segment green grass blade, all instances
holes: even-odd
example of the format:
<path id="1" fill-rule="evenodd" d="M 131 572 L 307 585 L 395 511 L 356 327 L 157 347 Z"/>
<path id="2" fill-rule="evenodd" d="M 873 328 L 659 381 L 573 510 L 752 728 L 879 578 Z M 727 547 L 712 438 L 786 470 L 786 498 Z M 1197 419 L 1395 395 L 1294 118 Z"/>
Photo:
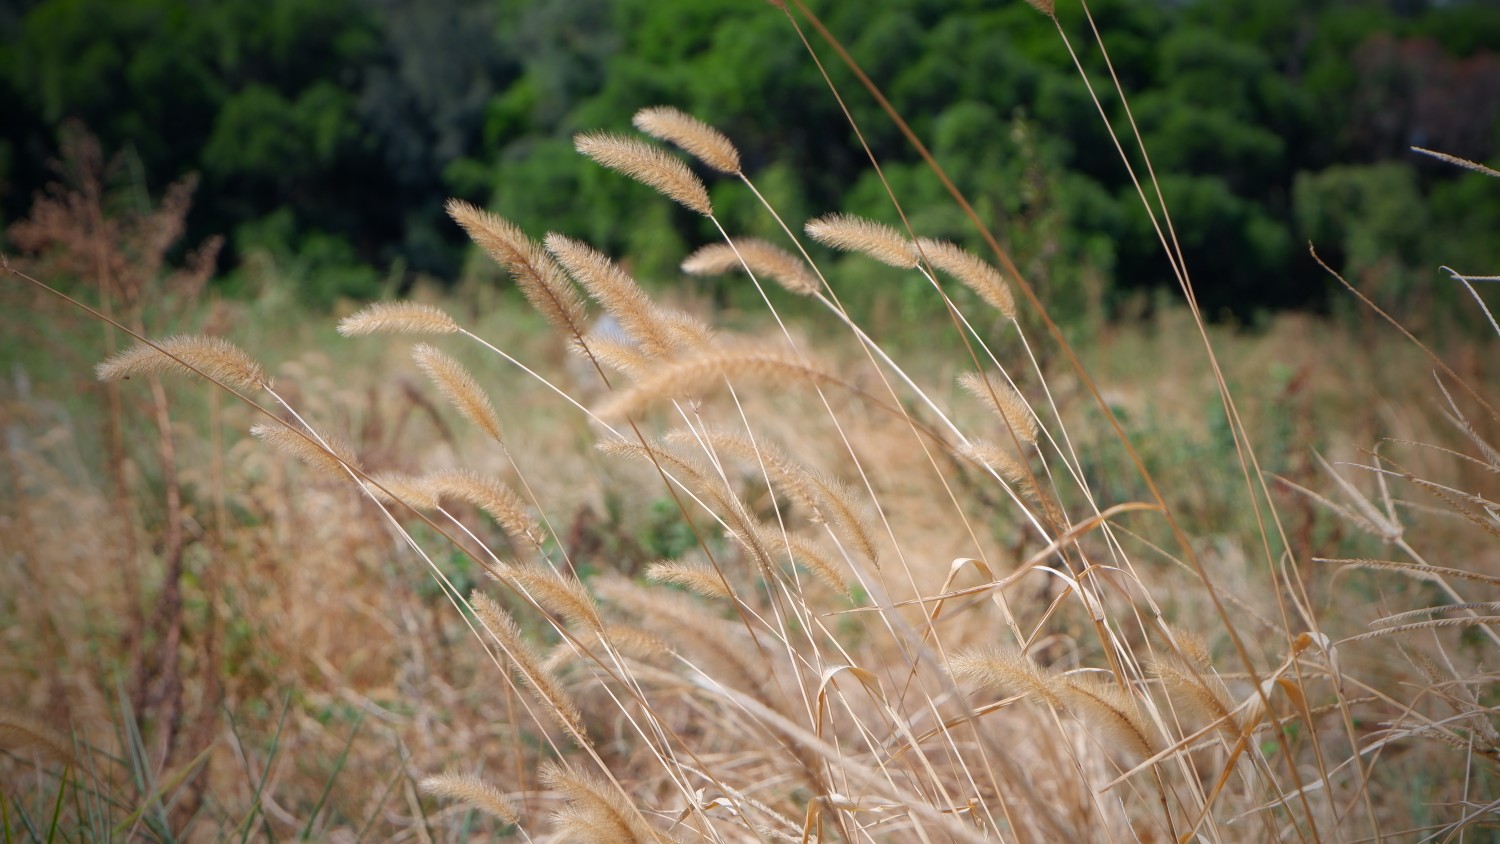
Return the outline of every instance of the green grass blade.
<path id="1" fill-rule="evenodd" d="M 314 825 L 330 793 L 334 783 L 346 763 L 348 755 L 364 718 L 363 712 L 361 712 L 354 725 L 344 747 L 317 800 L 299 839 L 305 841 L 309 839 Z"/>

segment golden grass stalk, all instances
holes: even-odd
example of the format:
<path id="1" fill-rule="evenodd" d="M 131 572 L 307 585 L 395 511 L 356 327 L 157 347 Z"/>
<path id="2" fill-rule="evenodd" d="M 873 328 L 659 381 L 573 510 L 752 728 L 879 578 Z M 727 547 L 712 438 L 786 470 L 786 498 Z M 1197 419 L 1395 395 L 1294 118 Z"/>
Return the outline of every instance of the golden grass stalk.
<path id="1" fill-rule="evenodd" d="M 234 344 L 221 338 L 198 335 L 180 335 L 153 341 L 154 345 L 139 341 L 132 346 L 117 353 L 95 367 L 100 381 L 117 381 L 138 375 L 183 374 L 205 377 L 244 392 L 270 387 L 271 383 L 261 364 Z"/>
<path id="2" fill-rule="evenodd" d="M 706 351 L 691 357 L 658 366 L 628 388 L 615 393 L 595 411 L 605 419 L 619 419 L 635 414 L 660 401 L 699 394 L 723 385 L 726 380 L 771 382 L 781 386 L 800 384 L 844 384 L 832 371 L 790 353 L 764 347 Z"/>
<path id="3" fill-rule="evenodd" d="M 416 510 L 433 510 L 440 506 L 439 494 L 425 478 L 394 472 L 384 472 L 373 475 L 371 479 L 376 483 L 370 487 L 371 493 L 384 503 L 400 502 Z"/>
<path id="4" fill-rule="evenodd" d="M 360 464 L 352 449 L 340 440 L 323 435 L 316 437 L 305 435 L 288 427 L 285 423 L 262 423 L 252 427 L 250 433 L 275 449 L 292 456 L 326 476 L 341 480 L 350 478 L 347 467 L 359 470 Z M 318 439 L 327 444 L 326 448 L 318 443 Z"/>
<path id="5" fill-rule="evenodd" d="M 660 583 L 675 585 L 706 598 L 731 600 L 734 594 L 718 571 L 708 564 L 697 561 L 665 560 L 649 564 L 645 570 L 645 575 L 649 580 Z"/>
<path id="6" fill-rule="evenodd" d="M 693 323 L 683 315 L 668 315 L 647 296 L 638 283 L 606 256 L 585 243 L 552 232 L 544 240 L 545 247 L 586 291 L 620 322 L 621 326 L 648 356 L 662 358 L 671 356 L 682 349 L 707 342 L 711 335 L 707 328 Z"/>
<path id="7" fill-rule="evenodd" d="M 560 574 L 546 567 L 534 565 L 500 564 L 489 569 L 496 578 L 524 591 L 543 608 L 562 617 L 575 626 L 602 632 L 604 628 L 593 599 L 581 581 L 570 575 Z"/>
<path id="8" fill-rule="evenodd" d="M 608 133 L 592 132 L 575 135 L 574 140 L 577 151 L 603 166 L 621 173 L 654 189 L 682 205 L 705 216 L 712 216 L 713 210 L 706 188 L 683 161 L 654 146 L 638 140 Z"/>
<path id="9" fill-rule="evenodd" d="M 656 106 L 640 109 L 633 117 L 633 125 L 639 130 L 659 140 L 675 144 L 711 168 L 730 175 L 738 175 L 741 171 L 739 151 L 723 133 L 700 120 L 670 106 Z"/>
<path id="10" fill-rule="evenodd" d="M 357 336 L 381 333 L 429 334 L 443 334 L 460 332 L 461 328 L 447 313 L 432 305 L 407 301 L 374 303 L 341 320 L 338 325 L 338 332 L 345 336 Z"/>
<path id="11" fill-rule="evenodd" d="M 417 364 L 444 395 L 454 408 L 498 443 L 503 441 L 501 424 L 491 401 L 470 373 L 454 358 L 427 344 L 417 344 L 413 349 L 413 356 Z"/>
<path id="12" fill-rule="evenodd" d="M 542 785 L 560 793 L 568 807 L 554 814 L 554 821 L 561 839 L 602 844 L 649 844 L 663 840 L 644 820 L 639 811 L 626 801 L 621 793 L 601 779 L 579 772 L 567 764 L 548 760 L 542 764 L 539 772 Z"/>
<path id="13" fill-rule="evenodd" d="M 968 392 L 987 406 L 999 416 L 1022 444 L 1029 445 L 1035 443 L 1039 429 L 1038 421 L 1025 401 L 1007 382 L 991 373 L 965 372 L 959 376 L 959 383 Z"/>
<path id="14" fill-rule="evenodd" d="M 533 693 L 552 718 L 577 741 L 587 741 L 580 712 L 558 679 L 546 670 L 538 653 L 526 639 L 510 613 L 483 593 L 476 590 L 469 597 L 476 617 L 517 668 L 523 682 Z"/>
<path id="15" fill-rule="evenodd" d="M 549 323 L 566 335 L 575 339 L 586 334 L 587 315 L 584 301 L 562 270 L 550 256 L 511 222 L 457 199 L 450 199 L 446 206 L 449 214 L 493 260 L 512 275 L 526 299 Z"/>
<path id="16" fill-rule="evenodd" d="M 806 222 L 805 232 L 815 240 L 834 249 L 861 253 L 892 266 L 905 269 L 916 268 L 918 262 L 911 243 L 904 234 L 893 227 L 853 215 L 834 213 Z"/>
<path id="17" fill-rule="evenodd" d="M 420 789 L 426 794 L 461 802 L 473 808 L 484 812 L 507 824 L 520 825 L 519 815 L 513 803 L 495 786 L 472 772 L 449 771 L 439 775 L 428 776 L 420 782 Z"/>
<path id="18" fill-rule="evenodd" d="M 919 237 L 917 244 L 919 251 L 933 267 L 952 276 L 976 293 L 980 298 L 1008 319 L 1013 320 L 1017 317 L 1014 300 L 1009 286 L 996 268 L 987 262 L 951 242 Z"/>
<path id="19" fill-rule="evenodd" d="M 503 483 L 471 470 L 451 469 L 431 472 L 422 479 L 440 497 L 452 497 L 477 506 L 497 522 L 507 535 L 516 540 L 540 547 L 545 537 L 539 525 L 528 511 L 523 500 Z"/>
<path id="20" fill-rule="evenodd" d="M 767 277 L 789 291 L 799 295 L 810 295 L 820 290 L 820 281 L 802 260 L 766 241 L 756 238 L 734 238 L 732 247 L 725 243 L 709 244 L 698 249 L 682 262 L 681 269 L 686 273 L 697 276 L 714 276 L 747 269 L 757 277 Z"/>

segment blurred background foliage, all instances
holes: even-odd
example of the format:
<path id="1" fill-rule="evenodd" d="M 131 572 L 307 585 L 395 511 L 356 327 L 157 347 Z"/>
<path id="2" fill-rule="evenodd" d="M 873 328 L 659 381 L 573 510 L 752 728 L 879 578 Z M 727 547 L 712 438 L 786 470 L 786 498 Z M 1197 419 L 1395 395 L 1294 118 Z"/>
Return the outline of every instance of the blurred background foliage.
<path id="1" fill-rule="evenodd" d="M 482 203 L 534 233 L 562 230 L 627 259 L 642 280 L 675 280 L 681 256 L 713 235 L 704 222 L 574 155 L 569 136 L 583 129 L 625 129 L 641 106 L 671 103 L 721 128 L 741 146 L 748 171 L 791 221 L 838 209 L 895 222 L 884 189 L 785 17 L 753 0 L 235 0 L 12 0 L 0 7 L 0 214 L 18 221 L 50 180 L 63 123 L 78 121 L 121 155 L 121 173 L 145 200 L 187 172 L 201 175 L 186 243 L 224 233 L 220 286 L 245 290 L 268 272 L 294 283 L 306 305 L 374 295 L 426 275 L 451 281 L 465 273 L 466 242 L 441 212 L 448 195 Z M 1481 177 L 1411 154 L 1413 143 L 1495 165 L 1500 110 L 1500 5 L 1476 0 L 1096 0 L 1091 6 L 1143 134 L 1208 313 L 1244 321 L 1273 309 L 1327 307 L 1328 280 L 1305 253 L 1308 239 L 1352 280 L 1399 304 L 1432 305 L 1439 263 L 1473 274 L 1500 271 L 1500 195 Z M 1018 0 L 885 0 L 879 4 L 813 3 L 934 151 L 1061 316 L 1109 315 L 1172 280 L 1134 189 L 1050 20 Z M 966 222 L 888 122 L 861 93 L 849 103 L 920 232 L 977 244 Z M 774 236 L 773 223 L 733 184 L 713 191 L 729 230 Z M 1060 2 L 1060 18 L 1098 90 L 1110 90 L 1104 62 L 1076 5 Z M 834 270 L 852 283 L 884 282 L 867 261 Z M 832 55 L 820 51 L 843 92 L 858 86 Z M 1129 127 L 1112 95 L 1103 103 L 1122 133 Z"/>

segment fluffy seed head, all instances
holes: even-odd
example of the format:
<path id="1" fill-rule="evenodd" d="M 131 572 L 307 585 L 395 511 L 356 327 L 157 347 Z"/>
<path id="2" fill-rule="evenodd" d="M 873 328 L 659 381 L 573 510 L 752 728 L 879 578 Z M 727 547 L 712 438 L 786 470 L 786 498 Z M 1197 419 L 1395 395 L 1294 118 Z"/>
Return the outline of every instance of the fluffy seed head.
<path id="1" fill-rule="evenodd" d="M 741 169 L 739 153 L 730 140 L 722 133 L 705 123 L 673 107 L 658 106 L 641 109 L 634 115 L 633 124 L 637 129 L 655 138 L 677 145 L 711 168 L 727 174 L 738 174 Z"/>
<path id="2" fill-rule="evenodd" d="M 763 240 L 752 238 L 735 238 L 732 245 L 721 243 L 706 245 L 685 259 L 681 266 L 685 273 L 698 276 L 711 276 L 747 269 L 758 277 L 768 277 L 789 291 L 801 295 L 810 295 L 819 289 L 820 282 L 803 261 Z"/>
<path id="3" fill-rule="evenodd" d="M 1015 304 L 1009 286 L 996 268 L 953 243 L 920 237 L 917 242 L 921 255 L 937 269 L 949 274 L 971 289 L 984 301 L 1008 319 L 1014 320 L 1016 316 Z"/>
<path id="4" fill-rule="evenodd" d="M 443 774 L 425 777 L 419 785 L 424 793 L 444 798 L 461 801 L 471 807 L 487 813 L 507 824 L 519 825 L 519 816 L 513 803 L 496 787 L 473 772 L 448 771 Z"/>
<path id="5" fill-rule="evenodd" d="M 1029 445 L 1036 441 L 1039 429 L 1036 418 L 1020 395 L 1001 378 L 989 373 L 965 372 L 959 378 L 961 386 L 972 395 L 993 410 L 1006 424 L 1022 444 Z"/>
<path id="6" fill-rule="evenodd" d="M 612 169 L 651 187 L 684 206 L 706 216 L 712 216 L 713 211 L 706 188 L 683 161 L 656 147 L 638 140 L 605 133 L 583 133 L 575 136 L 575 149 L 605 167 Z"/>
<path id="7" fill-rule="evenodd" d="M 413 350 L 413 356 L 418 365 L 449 401 L 462 415 L 498 442 L 503 441 L 502 430 L 498 416 L 490 400 L 469 372 L 452 357 L 427 344 L 417 344 Z"/>
<path id="8" fill-rule="evenodd" d="M 97 365 L 96 374 L 101 381 L 114 381 L 145 374 L 186 374 L 202 376 L 244 392 L 270 387 L 270 383 L 261 364 L 235 345 L 221 338 L 196 335 L 182 335 L 154 341 L 154 346 L 141 341 Z"/>
<path id="9" fill-rule="evenodd" d="M 910 241 L 899 231 L 891 226 L 851 215 L 835 213 L 811 220 L 804 226 L 807 234 L 822 244 L 838 250 L 859 252 L 894 267 L 909 269 L 917 267 L 917 260 Z"/>
<path id="10" fill-rule="evenodd" d="M 456 333 L 462 329 L 447 313 L 431 305 L 407 301 L 374 303 L 341 320 L 338 326 L 339 333 L 345 336 L 352 336 L 382 333 L 432 334 Z"/>
<path id="11" fill-rule="evenodd" d="M 259 424 L 251 427 L 251 434 L 284 453 L 290 454 L 316 470 L 332 478 L 345 479 L 349 477 L 347 466 L 359 471 L 360 464 L 352 450 L 344 443 L 326 436 L 305 436 L 283 424 Z M 317 444 L 320 438 L 326 447 Z"/>

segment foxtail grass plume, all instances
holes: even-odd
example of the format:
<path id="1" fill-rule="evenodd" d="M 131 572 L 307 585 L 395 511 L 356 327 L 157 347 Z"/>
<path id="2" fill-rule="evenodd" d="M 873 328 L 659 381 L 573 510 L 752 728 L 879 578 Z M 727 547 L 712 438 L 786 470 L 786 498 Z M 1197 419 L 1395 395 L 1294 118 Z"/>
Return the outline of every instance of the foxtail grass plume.
<path id="1" fill-rule="evenodd" d="M 966 372 L 959 376 L 960 385 L 968 392 L 995 412 L 1023 445 L 1029 445 L 1035 443 L 1039 430 L 1038 421 L 1022 397 L 1005 381 L 991 373 Z"/>
<path id="2" fill-rule="evenodd" d="M 413 350 L 413 356 L 417 364 L 444 395 L 456 410 L 497 442 L 503 441 L 502 428 L 493 404 L 470 373 L 454 358 L 427 344 L 417 344 Z"/>
<path id="3" fill-rule="evenodd" d="M 339 333 L 345 336 L 356 336 L 383 333 L 425 334 L 443 334 L 460 332 L 462 328 L 446 313 L 433 305 L 404 301 L 374 303 L 341 320 L 338 326 Z"/>
<path id="4" fill-rule="evenodd" d="M 650 144 L 634 139 L 606 133 L 581 133 L 574 137 L 576 150 L 598 163 L 649 186 L 682 205 L 705 216 L 712 216 L 713 211 L 706 188 L 683 161 Z"/>
<path id="5" fill-rule="evenodd" d="M 458 801 L 494 817 L 507 824 L 519 825 L 519 815 L 513 803 L 496 787 L 475 773 L 469 772 L 450 771 L 443 774 L 426 777 L 420 783 L 421 790 L 427 794 Z"/>
<path id="6" fill-rule="evenodd" d="M 347 444 L 326 436 L 321 436 L 322 442 L 327 444 L 326 448 L 318 443 L 318 439 L 294 430 L 283 423 L 265 423 L 252 426 L 250 433 L 280 451 L 290 455 L 330 478 L 348 479 L 350 469 L 360 471 L 360 463 L 352 450 Z"/>
<path id="7" fill-rule="evenodd" d="M 221 338 L 198 335 L 181 335 L 158 340 L 153 343 L 139 342 L 97 365 L 96 372 L 100 381 L 124 380 L 136 375 L 185 374 L 204 377 L 237 390 L 247 392 L 270 387 L 270 383 L 261 364 L 232 343 Z"/>
<path id="8" fill-rule="evenodd" d="M 562 617 L 575 626 L 603 632 L 603 625 L 594 602 L 581 581 L 570 575 L 561 574 L 539 565 L 500 564 L 491 568 L 496 577 L 522 589 L 546 610 Z"/>
<path id="9" fill-rule="evenodd" d="M 664 560 L 649 564 L 645 570 L 645 577 L 654 582 L 675 585 L 706 598 L 729 600 L 733 598 L 733 593 L 719 572 L 708 564 L 695 561 L 673 560 Z"/>
<path id="10" fill-rule="evenodd" d="M 531 305 L 556 329 L 575 339 L 586 334 L 587 315 L 585 304 L 575 287 L 557 264 L 539 245 L 532 241 L 513 223 L 461 200 L 450 199 L 446 206 L 448 213 L 495 262 L 512 275 L 518 287 Z"/>
<path id="11" fill-rule="evenodd" d="M 1016 312 L 1014 300 L 1009 286 L 996 268 L 987 262 L 951 242 L 919 237 L 917 244 L 919 252 L 933 267 L 950 275 L 969 288 L 985 302 L 1010 320 L 1015 320 Z"/>
<path id="12" fill-rule="evenodd" d="M 478 507 L 492 517 L 510 538 L 539 547 L 545 540 L 543 532 L 518 495 L 499 481 L 470 470 L 454 469 L 429 472 L 422 481 L 439 497 L 459 499 Z"/>
<path id="13" fill-rule="evenodd" d="M 705 326 L 693 326 L 683 315 L 668 314 L 649 298 L 636 281 L 605 255 L 585 243 L 551 232 L 544 240 L 545 247 L 580 285 L 616 319 L 625 332 L 648 356 L 658 358 L 670 357 L 683 348 L 707 342 L 711 334 Z"/>
<path id="14" fill-rule="evenodd" d="M 398 502 L 417 510 L 434 510 L 440 506 L 440 500 L 437 493 L 425 479 L 401 473 L 383 472 L 372 476 L 371 493 L 383 503 L 389 504 Z"/>
<path id="15" fill-rule="evenodd" d="M 615 393 L 595 411 L 605 419 L 622 419 L 661 401 L 698 394 L 722 386 L 727 378 L 750 381 L 769 381 L 784 387 L 799 384 L 843 384 L 831 370 L 786 352 L 763 348 L 753 349 L 709 351 L 683 360 L 669 362 L 654 369 L 628 388 Z"/>
<path id="16" fill-rule="evenodd" d="M 816 218 L 806 223 L 805 230 L 813 239 L 826 246 L 843 251 L 858 252 L 892 266 L 905 269 L 915 268 L 918 262 L 911 243 L 905 235 L 891 226 L 848 214 L 835 213 Z"/>
<path id="17" fill-rule="evenodd" d="M 626 844 L 656 844 L 662 840 L 646 822 L 637 809 L 625 799 L 618 789 L 601 779 L 579 772 L 563 763 L 547 760 L 540 768 L 540 780 L 546 788 L 561 793 L 567 804 L 566 808 L 557 812 L 553 816 L 560 840 Z"/>
<path id="18" fill-rule="evenodd" d="M 700 120 L 670 106 L 657 106 L 641 109 L 634 115 L 633 124 L 637 129 L 655 138 L 678 146 L 711 168 L 730 175 L 741 174 L 740 154 L 731 141 L 721 132 Z"/>
<path id="19" fill-rule="evenodd" d="M 682 262 L 681 269 L 686 273 L 697 276 L 714 276 L 747 269 L 757 277 L 767 277 L 789 291 L 799 295 L 811 295 L 819 290 L 820 282 L 803 261 L 764 240 L 753 238 L 734 238 L 732 247 L 724 243 L 709 244 L 697 250 Z"/>
<path id="20" fill-rule="evenodd" d="M 553 719 L 579 743 L 587 741 L 580 711 L 559 680 L 545 668 L 541 658 L 508 611 L 484 593 L 474 590 L 469 598 L 475 617 L 511 660 L 525 684 Z"/>

